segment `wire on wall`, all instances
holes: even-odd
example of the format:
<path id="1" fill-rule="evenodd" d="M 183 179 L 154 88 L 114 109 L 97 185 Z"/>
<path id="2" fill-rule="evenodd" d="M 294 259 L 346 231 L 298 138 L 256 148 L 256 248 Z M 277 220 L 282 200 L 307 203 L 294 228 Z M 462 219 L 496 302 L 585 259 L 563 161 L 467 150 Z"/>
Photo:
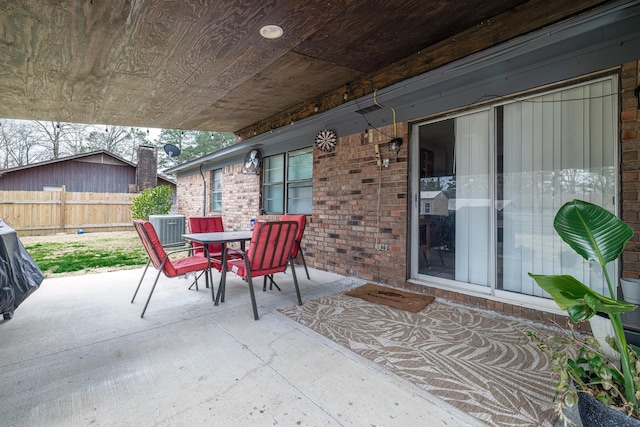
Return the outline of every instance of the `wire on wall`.
<path id="1" fill-rule="evenodd" d="M 381 198 L 382 170 L 382 166 L 378 163 L 378 172 L 379 170 L 378 179 L 377 202 L 376 218 L 375 249 L 379 249 L 379 242 L 380 224 L 380 220 Z"/>
<path id="2" fill-rule="evenodd" d="M 392 107 L 385 107 L 377 102 L 377 89 L 375 89 L 373 95 L 373 99 L 375 104 L 379 107 L 383 109 L 385 108 L 389 108 L 392 112 L 393 122 L 393 138 L 397 138 L 397 130 L 396 113 L 395 109 Z"/>
<path id="3" fill-rule="evenodd" d="M 378 131 L 382 135 L 388 138 L 396 137 L 387 134 L 380 129 L 373 125 L 366 117 L 364 113 L 361 113 L 362 118 L 364 119 L 367 125 L 365 132 L 370 129 Z M 374 102 L 377 106 L 381 108 L 385 108 L 378 103 L 375 97 L 376 90 L 378 89 L 374 89 Z M 395 110 L 392 109 L 393 113 L 394 129 L 394 134 L 396 131 L 396 127 Z M 354 100 L 359 110 L 363 110 L 357 98 L 354 99 Z"/>
<path id="4" fill-rule="evenodd" d="M 393 136 L 387 134 L 370 123 L 364 114 L 361 115 L 367 124 L 364 133 L 370 143 L 373 137 L 372 131 L 376 131 L 387 138 L 397 138 L 397 129 L 396 112 L 394 108 L 390 107 L 385 107 L 378 102 L 377 97 L 377 89 L 374 89 L 373 94 L 373 100 L 375 104 L 382 109 L 388 108 L 392 111 L 393 119 Z M 377 206 L 376 207 L 376 221 L 375 244 L 375 249 L 379 250 L 380 246 L 379 242 L 380 236 L 381 199 L 382 187 L 382 180 L 383 176 L 382 171 L 383 168 L 379 153 L 376 151 L 378 170 Z M 355 98 L 356 105 L 361 109 L 357 98 Z"/>

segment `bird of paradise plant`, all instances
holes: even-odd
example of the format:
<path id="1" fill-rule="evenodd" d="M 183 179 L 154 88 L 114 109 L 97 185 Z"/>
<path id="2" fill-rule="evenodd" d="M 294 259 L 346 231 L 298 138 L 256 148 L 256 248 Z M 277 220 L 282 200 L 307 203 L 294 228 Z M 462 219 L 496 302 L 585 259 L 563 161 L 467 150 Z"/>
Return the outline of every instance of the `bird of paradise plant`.
<path id="1" fill-rule="evenodd" d="M 597 262 L 601 266 L 608 288 L 609 296 L 602 295 L 570 275 L 541 275 L 529 273 L 539 286 L 549 294 L 561 309 L 565 310 L 574 322 L 586 321 L 598 313 L 606 313 L 611 323 L 615 337 L 614 348 L 619 355 L 619 364 L 615 361 L 606 360 L 602 363 L 603 355 L 593 351 L 587 357 L 583 351 L 580 359 L 564 363 L 565 369 L 571 369 L 570 373 L 564 372 L 565 377 L 579 373 L 588 376 L 589 366 L 610 366 L 615 375 L 607 373 L 608 381 L 617 382 L 612 389 L 618 390 L 625 399 L 626 412 L 637 417 L 640 413 L 638 406 L 639 397 L 636 391 L 640 384 L 637 366 L 632 366 L 632 361 L 637 361 L 637 350 L 628 345 L 625 335 L 620 314 L 636 309 L 635 305 L 617 299 L 617 293 L 605 265 L 619 258 L 634 231 L 622 220 L 604 208 L 581 200 L 574 200 L 562 206 L 555 216 L 554 227 L 559 236 L 577 253 L 590 262 Z M 603 381 L 597 372 L 593 380 L 578 379 L 577 383 L 587 388 Z M 596 393 L 592 394 L 608 404 L 606 396 L 602 398 Z M 597 358 L 600 362 L 594 364 L 588 357 Z"/>

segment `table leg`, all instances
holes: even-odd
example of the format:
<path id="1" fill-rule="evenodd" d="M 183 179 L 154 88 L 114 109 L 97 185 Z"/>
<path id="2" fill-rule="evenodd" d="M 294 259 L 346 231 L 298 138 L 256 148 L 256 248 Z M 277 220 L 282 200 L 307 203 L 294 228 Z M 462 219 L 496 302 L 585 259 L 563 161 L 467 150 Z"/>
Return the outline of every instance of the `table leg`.
<path id="1" fill-rule="evenodd" d="M 226 282 L 227 262 L 227 252 L 225 246 L 222 252 L 222 264 L 221 279 L 216 299 L 214 305 L 218 305 L 220 302 L 224 302 L 226 286 Z M 243 252 L 245 251 L 245 241 L 240 241 L 240 247 Z"/>
<path id="2" fill-rule="evenodd" d="M 226 247 L 223 246 L 221 262 L 222 260 L 221 278 L 216 298 L 214 304 L 215 306 L 219 305 L 220 300 L 224 303 L 224 292 L 226 281 L 227 264 L 226 259 L 227 254 Z"/>
<path id="3" fill-rule="evenodd" d="M 213 284 L 213 278 L 211 270 L 211 260 L 208 245 L 204 245 L 204 255 L 207 257 L 209 269 L 208 267 L 208 273 L 206 277 L 206 286 L 209 287 L 209 283 L 211 284 L 211 288 L 212 298 L 215 302 L 215 292 Z"/>

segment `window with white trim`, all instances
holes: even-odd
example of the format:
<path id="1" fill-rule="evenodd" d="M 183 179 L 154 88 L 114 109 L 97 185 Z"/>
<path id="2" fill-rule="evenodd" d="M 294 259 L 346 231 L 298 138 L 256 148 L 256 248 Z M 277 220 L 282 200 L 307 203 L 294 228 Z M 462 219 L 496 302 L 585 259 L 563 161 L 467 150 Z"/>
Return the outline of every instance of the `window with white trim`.
<path id="1" fill-rule="evenodd" d="M 216 211 L 222 211 L 222 169 L 218 169 L 213 171 L 212 170 L 211 197 L 211 210 Z"/>
<path id="2" fill-rule="evenodd" d="M 282 214 L 286 213 L 299 214 L 311 214 L 312 204 L 313 147 L 303 149 L 266 157 L 263 166 L 263 211 L 268 214 Z"/>

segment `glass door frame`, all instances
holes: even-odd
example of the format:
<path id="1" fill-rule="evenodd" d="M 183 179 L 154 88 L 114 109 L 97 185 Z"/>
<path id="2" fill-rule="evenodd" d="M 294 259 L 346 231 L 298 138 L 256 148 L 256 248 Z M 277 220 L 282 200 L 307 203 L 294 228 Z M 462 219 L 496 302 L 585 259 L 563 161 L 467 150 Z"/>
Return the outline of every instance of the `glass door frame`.
<path id="1" fill-rule="evenodd" d="M 419 258 L 420 254 L 419 239 L 420 169 L 419 159 L 420 155 L 420 149 L 419 128 L 423 126 L 481 112 L 487 112 L 489 123 L 487 138 L 488 138 L 489 160 L 489 194 L 490 198 L 489 215 L 489 224 L 496 225 L 496 213 L 494 207 L 495 180 L 491 179 L 494 175 L 495 161 L 494 136 L 495 128 L 492 105 L 471 109 L 461 110 L 458 114 L 440 117 L 411 124 L 409 155 L 409 175 L 412 198 L 410 213 L 410 255 L 409 264 L 410 280 L 432 284 L 439 288 L 485 295 L 493 295 L 495 287 L 495 249 L 496 231 L 495 226 L 490 226 L 489 233 L 489 259 L 488 286 L 483 286 L 419 273 Z"/>
<path id="2" fill-rule="evenodd" d="M 496 128 L 495 111 L 496 107 L 549 93 L 561 91 L 574 86 L 579 86 L 611 78 L 614 86 L 619 88 L 619 73 L 609 73 L 599 77 L 583 78 L 573 84 L 562 83 L 554 87 L 543 90 L 536 90 L 480 108 L 460 110 L 456 113 L 424 120 L 410 124 L 409 163 L 409 186 L 412 198 L 409 211 L 409 281 L 426 284 L 437 288 L 486 297 L 497 300 L 553 312 L 561 312 L 551 299 L 497 289 L 497 247 L 497 213 L 495 208 L 496 198 Z M 419 239 L 420 167 L 420 147 L 419 130 L 421 126 L 470 114 L 488 109 L 489 115 L 489 136 L 490 163 L 489 167 L 490 179 L 490 225 L 489 286 L 480 286 L 437 277 L 419 273 L 420 244 Z M 615 215 L 620 215 L 620 140 L 620 110 L 619 91 L 613 97 L 612 110 L 616 149 L 613 154 L 616 180 L 615 184 L 614 205 Z M 616 282 L 619 274 L 620 266 L 618 261 L 614 266 Z"/>

